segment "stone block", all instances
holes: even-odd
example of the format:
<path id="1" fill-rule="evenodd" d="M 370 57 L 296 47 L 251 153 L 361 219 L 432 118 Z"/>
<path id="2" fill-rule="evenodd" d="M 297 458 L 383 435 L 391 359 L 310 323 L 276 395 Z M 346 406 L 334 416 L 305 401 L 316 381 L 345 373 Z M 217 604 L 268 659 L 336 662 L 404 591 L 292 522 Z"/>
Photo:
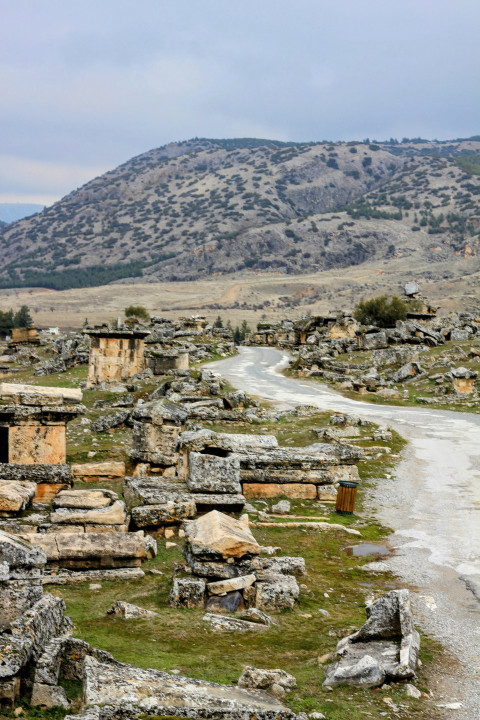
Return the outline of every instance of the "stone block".
<path id="1" fill-rule="evenodd" d="M 61 401 L 68 400 L 74 402 L 81 402 L 83 397 L 81 389 L 39 386 L 36 386 L 24 384 L 0 383 L 0 397 L 7 397 L 12 398 L 12 401 L 18 404 L 23 404 L 25 396 L 30 396 L 42 398 L 42 402 L 44 404 L 43 399 L 47 398 L 51 400 L 58 399 Z"/>
<path id="2" fill-rule="evenodd" d="M 139 506 L 132 509 L 132 520 L 137 528 L 149 528 L 173 524 L 179 524 L 184 520 L 194 517 L 196 513 L 196 505 L 193 499 L 182 501 L 171 500 L 160 504 Z"/>
<path id="3" fill-rule="evenodd" d="M 35 483 L 27 482 L 7 481 L 0 479 L 0 515 L 4 514 L 14 514 L 22 511 L 28 505 L 35 495 L 37 487 Z"/>
<path id="4" fill-rule="evenodd" d="M 190 578 L 175 578 L 173 584 L 169 599 L 169 604 L 174 607 L 201 608 L 205 607 L 205 593 L 206 585 L 204 580 L 197 578 Z"/>
<path id="5" fill-rule="evenodd" d="M 64 533 L 51 534 L 41 533 L 32 536 L 32 541 L 44 550 L 49 565 L 58 565 L 73 569 L 84 569 L 128 567 L 138 567 L 147 556 L 143 532 L 131 533 L 78 533 L 74 534 Z"/>
<path id="6" fill-rule="evenodd" d="M 115 601 L 106 613 L 111 614 L 129 619 L 152 619 L 157 614 L 154 612 L 124 601 Z"/>
<path id="7" fill-rule="evenodd" d="M 187 484 L 190 491 L 194 492 L 209 493 L 241 493 L 240 474 L 240 466 L 238 457 L 234 455 L 227 457 L 221 457 L 214 455 L 193 452 L 188 453 L 188 473 Z"/>
<path id="8" fill-rule="evenodd" d="M 188 547 L 193 556 L 200 560 L 223 560 L 231 558 L 240 558 L 251 555 L 259 555 L 260 547 L 247 526 L 242 522 L 214 510 L 199 518 L 187 524 L 185 530 Z"/>
<path id="9" fill-rule="evenodd" d="M 53 507 L 56 509 L 60 508 L 71 509 L 84 509 L 84 510 L 105 508 L 111 506 L 118 498 L 117 494 L 108 490 L 96 489 L 94 490 L 65 490 L 58 493 L 53 502 Z"/>
<path id="10" fill-rule="evenodd" d="M 61 464 L 66 462 L 66 424 L 54 425 L 32 424 L 10 425 L 9 432 L 9 462 L 13 464 Z"/>
<path id="11" fill-rule="evenodd" d="M 258 582 L 256 586 L 257 590 L 256 607 L 267 612 L 279 612 L 285 609 L 292 609 L 299 595 L 299 587 L 294 577 L 281 574 L 271 573 L 266 581 Z"/>
<path id="12" fill-rule="evenodd" d="M 247 575 L 225 580 L 221 580 L 216 582 L 208 583 L 207 588 L 209 594 L 214 595 L 222 595 L 222 594 L 244 589 L 249 587 L 255 583 L 257 577 L 253 574 Z"/>
<path id="13" fill-rule="evenodd" d="M 0 582 L 0 632 L 6 630 L 20 616 L 40 600 L 43 594 L 43 589 L 40 577 L 23 580 L 9 580 L 5 582 Z"/>
<path id="14" fill-rule="evenodd" d="M 80 479 L 84 482 L 99 482 L 119 479 L 125 476 L 125 462 L 107 461 L 105 462 L 99 462 L 81 463 L 71 464 L 72 477 Z"/>
<path id="15" fill-rule="evenodd" d="M 284 495 L 289 498 L 294 499 L 315 499 L 317 495 L 316 485 L 311 484 L 291 483 L 257 483 L 243 482 L 243 493 L 246 498 L 275 498 Z"/>
<path id="16" fill-rule="evenodd" d="M 51 524 L 71 524 L 78 525 L 82 524 L 95 525 L 121 525 L 125 523 L 126 519 L 126 513 L 125 504 L 121 501 L 117 500 L 111 506 L 90 510 L 86 509 L 64 508 L 57 509 L 49 515 Z"/>
<path id="17" fill-rule="evenodd" d="M 48 708 L 59 707 L 68 708 L 70 705 L 64 690 L 61 686 L 53 685 L 48 685 L 35 682 L 33 686 L 32 694 L 30 703 L 33 707 L 38 706 Z"/>

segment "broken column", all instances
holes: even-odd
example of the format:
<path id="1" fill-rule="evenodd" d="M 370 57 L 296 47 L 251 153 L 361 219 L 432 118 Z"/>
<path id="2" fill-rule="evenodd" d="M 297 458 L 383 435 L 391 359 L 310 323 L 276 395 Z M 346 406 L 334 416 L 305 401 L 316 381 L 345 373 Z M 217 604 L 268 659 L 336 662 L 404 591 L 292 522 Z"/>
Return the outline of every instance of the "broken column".
<path id="1" fill-rule="evenodd" d="M 89 373 L 88 371 L 87 386 L 90 387 L 105 382 L 120 382 L 142 372 L 144 368 L 144 338 L 149 335 L 149 331 L 139 328 L 131 328 L 117 323 L 116 327 L 104 326 L 86 329 L 86 333 L 90 338 Z"/>

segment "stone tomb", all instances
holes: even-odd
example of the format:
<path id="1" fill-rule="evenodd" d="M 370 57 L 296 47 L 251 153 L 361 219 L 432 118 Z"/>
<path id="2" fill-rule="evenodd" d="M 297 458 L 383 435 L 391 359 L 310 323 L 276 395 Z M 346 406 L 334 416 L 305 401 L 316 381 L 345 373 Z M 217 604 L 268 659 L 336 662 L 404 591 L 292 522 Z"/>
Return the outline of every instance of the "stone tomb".
<path id="1" fill-rule="evenodd" d="M 25 465 L 32 464 L 63 464 L 66 459 L 66 424 L 86 409 L 80 404 L 82 397 L 81 390 L 4 383 L 0 383 L 0 463 L 9 463 Z"/>
<path id="2" fill-rule="evenodd" d="M 113 328 L 104 326 L 93 328 L 87 328 L 86 333 L 90 338 L 89 370 L 87 381 L 87 388 L 105 382 L 120 382 L 144 371 L 144 338 L 149 335 L 150 331 L 138 328 L 131 328 L 124 326 Z"/>

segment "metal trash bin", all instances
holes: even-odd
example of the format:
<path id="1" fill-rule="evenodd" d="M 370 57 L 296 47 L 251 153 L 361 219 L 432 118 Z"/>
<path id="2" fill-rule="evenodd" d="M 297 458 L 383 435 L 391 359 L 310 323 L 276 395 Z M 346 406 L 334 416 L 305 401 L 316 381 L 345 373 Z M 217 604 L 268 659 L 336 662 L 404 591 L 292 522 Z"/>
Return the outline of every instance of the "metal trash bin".
<path id="1" fill-rule="evenodd" d="M 335 510 L 338 514 L 345 515 L 353 515 L 355 508 L 357 490 L 359 483 L 354 481 L 340 481 L 337 493 Z"/>

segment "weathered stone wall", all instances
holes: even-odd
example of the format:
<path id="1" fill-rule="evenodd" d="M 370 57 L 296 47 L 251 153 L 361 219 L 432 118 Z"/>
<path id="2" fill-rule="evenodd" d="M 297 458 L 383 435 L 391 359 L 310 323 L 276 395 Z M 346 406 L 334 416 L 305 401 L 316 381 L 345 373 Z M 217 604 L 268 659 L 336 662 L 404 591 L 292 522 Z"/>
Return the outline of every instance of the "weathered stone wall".
<path id="1" fill-rule="evenodd" d="M 139 337 L 116 337 L 107 335 L 103 336 L 91 336 L 89 364 L 89 370 L 87 382 L 90 385 L 105 382 L 117 382 L 133 376 L 143 371 L 144 367 L 144 339 Z"/>
<path id="2" fill-rule="evenodd" d="M 64 423 L 58 424 L 38 424 L 28 423 L 9 427 L 8 456 L 9 463 L 20 464 L 63 464 L 66 460 L 66 427 Z"/>

